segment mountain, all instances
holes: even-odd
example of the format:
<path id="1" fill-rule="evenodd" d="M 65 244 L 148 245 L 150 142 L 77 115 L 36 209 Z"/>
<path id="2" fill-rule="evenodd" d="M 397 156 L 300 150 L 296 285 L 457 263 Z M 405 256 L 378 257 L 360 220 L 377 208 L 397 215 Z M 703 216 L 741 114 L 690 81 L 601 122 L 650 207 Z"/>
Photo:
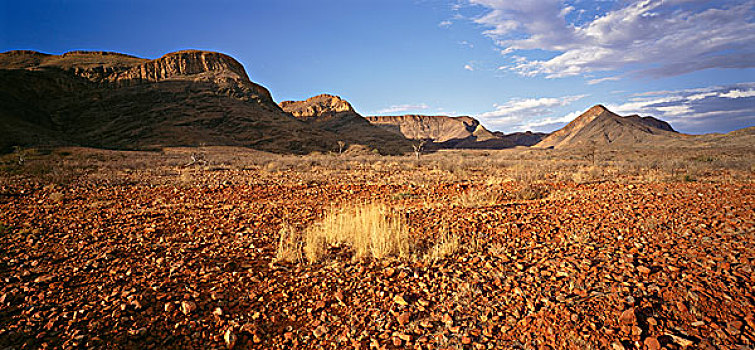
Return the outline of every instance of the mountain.
<path id="1" fill-rule="evenodd" d="M 554 132 L 535 145 L 536 148 L 565 148 L 586 146 L 593 144 L 618 146 L 647 145 L 658 145 L 675 141 L 683 136 L 676 132 L 668 123 L 651 117 L 640 117 L 636 115 L 622 117 L 610 111 L 600 104 L 591 108 L 561 129 Z"/>
<path id="2" fill-rule="evenodd" d="M 373 125 L 354 110 L 350 104 L 338 96 L 323 94 L 301 101 L 284 101 L 279 104 L 281 108 L 298 119 L 315 127 L 335 134 L 338 140 L 351 144 L 361 144 L 377 150 L 383 154 L 400 154 L 411 150 L 411 141 L 400 135 Z"/>
<path id="3" fill-rule="evenodd" d="M 513 143 L 518 146 L 532 146 L 536 144 L 549 135 L 548 133 L 536 132 L 529 131 L 523 132 L 516 132 L 509 134 L 505 134 L 499 131 L 493 133 L 500 138 L 509 139 Z"/>
<path id="4" fill-rule="evenodd" d="M 159 59 L 150 60 L 118 53 L 77 51 L 59 55 L 52 55 L 31 51 L 13 51 L 0 53 L 0 151 L 7 151 L 14 145 L 77 145 L 106 148 L 131 149 L 191 145 L 230 145 L 245 146 L 266 151 L 304 153 L 316 150 L 323 151 L 336 149 L 336 135 L 309 125 L 284 112 L 273 100 L 267 89 L 251 81 L 240 63 L 223 53 L 193 50 L 168 53 Z"/>
<path id="5" fill-rule="evenodd" d="M 497 135 L 489 131 L 475 119 L 467 116 L 454 117 L 444 116 L 406 115 L 402 116 L 371 116 L 365 117 L 370 123 L 410 139 L 419 140 L 430 140 L 431 144 L 427 148 L 466 148 L 495 149 L 510 148 L 517 145 L 511 140 Z"/>

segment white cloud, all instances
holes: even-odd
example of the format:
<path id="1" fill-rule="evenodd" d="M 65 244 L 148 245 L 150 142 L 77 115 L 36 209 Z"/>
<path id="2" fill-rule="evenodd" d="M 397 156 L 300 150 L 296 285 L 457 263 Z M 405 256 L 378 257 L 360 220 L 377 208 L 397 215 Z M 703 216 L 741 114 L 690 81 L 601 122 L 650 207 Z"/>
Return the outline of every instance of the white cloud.
<path id="1" fill-rule="evenodd" d="M 505 1 L 501 0 L 469 0 L 473 4 L 482 6 L 490 10 L 474 20 L 487 28 L 483 33 L 495 40 L 505 54 L 515 51 L 540 50 L 556 53 L 554 57 L 546 59 L 526 59 L 517 63 L 512 69 L 525 76 L 544 75 L 551 78 L 580 75 L 598 71 L 616 71 L 630 69 L 634 72 L 656 76 L 672 76 L 709 68 L 755 68 L 755 44 L 755 22 L 753 18 L 753 0 L 737 0 L 705 3 L 680 0 L 634 0 L 617 9 L 597 15 L 594 19 L 581 23 L 567 21 L 567 15 L 575 10 L 560 0 Z"/>
<path id="2" fill-rule="evenodd" d="M 698 89 L 691 89 L 672 91 L 657 91 L 634 95 L 627 103 L 605 106 L 613 112 L 623 115 L 631 114 L 650 115 L 668 122 L 676 129 L 683 132 L 700 133 L 715 131 L 724 132 L 755 125 L 755 83 L 744 83 L 728 86 L 715 86 Z"/>
<path id="3" fill-rule="evenodd" d="M 438 26 L 442 28 L 446 28 L 450 27 L 453 23 L 452 21 L 448 20 L 444 20 L 439 23 Z"/>
<path id="4" fill-rule="evenodd" d="M 461 41 L 459 41 L 458 44 L 469 48 L 474 48 L 474 44 L 469 42 L 470 41 L 463 40 Z"/>
<path id="5" fill-rule="evenodd" d="M 495 129 L 510 131 L 519 131 L 530 130 L 535 127 L 558 123 L 566 117 L 555 118 L 546 118 L 547 114 L 553 114 L 554 108 L 566 106 L 587 96 L 588 95 L 572 95 L 574 96 L 533 98 L 521 99 L 513 99 L 501 105 L 494 105 L 495 110 L 483 113 L 477 116 L 486 124 Z"/>
<path id="6" fill-rule="evenodd" d="M 464 69 L 469 71 L 473 71 L 475 70 L 473 66 L 469 64 L 466 64 L 464 67 Z"/>
<path id="7" fill-rule="evenodd" d="M 721 97 L 735 99 L 733 98 L 738 98 L 755 97 L 755 89 L 752 89 L 744 91 L 736 89 L 723 94 L 718 95 Z"/>
<path id="8" fill-rule="evenodd" d="M 389 107 L 377 111 L 373 114 L 387 114 L 403 112 L 415 110 L 425 110 L 429 108 L 428 104 L 423 103 L 419 104 L 409 104 L 393 105 Z"/>
<path id="9" fill-rule="evenodd" d="M 588 83 L 589 85 L 593 85 L 608 81 L 616 81 L 620 80 L 620 77 L 616 76 L 609 76 L 611 77 L 606 77 L 593 79 L 589 80 Z"/>

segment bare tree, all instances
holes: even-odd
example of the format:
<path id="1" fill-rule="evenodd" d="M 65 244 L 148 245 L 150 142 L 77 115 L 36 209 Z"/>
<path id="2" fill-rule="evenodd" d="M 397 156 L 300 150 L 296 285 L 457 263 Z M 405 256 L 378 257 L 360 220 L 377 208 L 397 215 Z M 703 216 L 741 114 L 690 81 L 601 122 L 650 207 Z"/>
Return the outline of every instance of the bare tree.
<path id="1" fill-rule="evenodd" d="M 17 155 L 18 159 L 18 165 L 23 165 L 25 162 L 25 158 L 22 147 L 20 146 L 14 146 L 14 153 Z"/>
<path id="2" fill-rule="evenodd" d="M 419 159 L 421 154 L 422 153 L 424 149 L 424 145 L 426 144 L 426 140 L 418 140 L 412 145 L 415 155 L 416 159 Z"/>
<path id="3" fill-rule="evenodd" d="M 188 167 L 196 164 L 205 165 L 207 164 L 204 154 L 200 153 L 192 153 L 191 156 L 191 162 L 188 163 L 184 165 L 184 167 Z"/>
<path id="4" fill-rule="evenodd" d="M 346 144 L 344 141 L 338 141 L 337 144 L 338 142 L 339 149 L 338 153 L 341 154 L 342 154 L 344 148 Z"/>

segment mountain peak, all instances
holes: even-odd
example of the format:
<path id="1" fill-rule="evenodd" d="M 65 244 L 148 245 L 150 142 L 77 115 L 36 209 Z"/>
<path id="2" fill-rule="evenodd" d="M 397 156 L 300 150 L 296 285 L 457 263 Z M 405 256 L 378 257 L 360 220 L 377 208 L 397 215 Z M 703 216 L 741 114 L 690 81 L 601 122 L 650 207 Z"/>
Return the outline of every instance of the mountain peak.
<path id="1" fill-rule="evenodd" d="M 554 132 L 537 144 L 538 149 L 551 147 L 558 148 L 589 144 L 595 142 L 610 144 L 625 144 L 646 143 L 666 137 L 672 137 L 676 134 L 669 124 L 652 117 L 640 117 L 635 115 L 624 117 L 612 112 L 602 105 L 598 104 L 592 107 L 570 122 L 564 127 Z"/>
<path id="2" fill-rule="evenodd" d="M 305 119 L 310 118 L 314 118 L 344 112 L 351 112 L 356 113 L 350 104 L 339 96 L 327 94 L 321 94 L 302 101 L 284 101 L 280 103 L 280 107 L 285 111 L 290 113 L 296 117 Z"/>

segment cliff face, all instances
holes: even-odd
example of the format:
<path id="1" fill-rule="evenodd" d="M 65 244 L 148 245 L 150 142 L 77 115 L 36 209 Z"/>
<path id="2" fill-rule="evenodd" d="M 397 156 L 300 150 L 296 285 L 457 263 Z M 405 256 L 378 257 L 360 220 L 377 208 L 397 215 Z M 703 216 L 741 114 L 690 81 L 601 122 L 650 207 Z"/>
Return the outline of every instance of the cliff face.
<path id="1" fill-rule="evenodd" d="M 373 124 L 400 133 L 410 139 L 429 139 L 436 143 L 441 143 L 453 140 L 465 139 L 473 136 L 476 131 L 480 134 L 484 134 L 484 128 L 477 130 L 481 126 L 477 120 L 473 118 L 465 116 L 460 117 L 438 116 L 410 115 L 402 116 L 370 116 L 365 118 Z"/>
<path id="2" fill-rule="evenodd" d="M 14 51 L 0 54 L 0 132 L 10 136 L 0 141 L 0 148 L 7 150 L 11 145 L 64 144 L 129 149 L 160 146 L 196 145 L 237 145 L 278 152 L 292 152 L 327 151 L 336 148 L 336 136 L 295 119 L 276 105 L 267 89 L 251 81 L 240 63 L 226 55 L 214 52 L 189 50 L 166 54 L 158 59 L 150 60 L 117 53 L 76 51 L 60 55 L 50 55 L 27 51 Z"/>
<path id="3" fill-rule="evenodd" d="M 610 111 L 600 104 L 592 107 L 564 127 L 552 133 L 534 146 L 540 148 L 564 148 L 586 146 L 593 144 L 599 144 L 625 146 L 643 144 L 660 144 L 678 138 L 679 134 L 667 123 L 651 117 L 642 117 L 636 116 L 622 117 Z"/>
<path id="4" fill-rule="evenodd" d="M 280 103 L 281 108 L 295 117 L 306 120 L 311 119 L 322 118 L 332 116 L 336 114 L 345 112 L 356 113 L 348 102 L 337 96 L 326 94 L 323 94 L 309 98 L 304 101 L 284 101 Z"/>
<path id="5" fill-rule="evenodd" d="M 338 96 L 326 94 L 322 94 L 302 101 L 284 101 L 280 103 L 281 108 L 298 119 L 324 130 L 331 132 L 337 135 L 339 141 L 343 141 L 349 144 L 361 144 L 377 150 L 384 154 L 396 154 L 411 151 L 411 142 L 402 135 L 388 131 L 373 125 L 353 109 L 350 103 Z"/>

